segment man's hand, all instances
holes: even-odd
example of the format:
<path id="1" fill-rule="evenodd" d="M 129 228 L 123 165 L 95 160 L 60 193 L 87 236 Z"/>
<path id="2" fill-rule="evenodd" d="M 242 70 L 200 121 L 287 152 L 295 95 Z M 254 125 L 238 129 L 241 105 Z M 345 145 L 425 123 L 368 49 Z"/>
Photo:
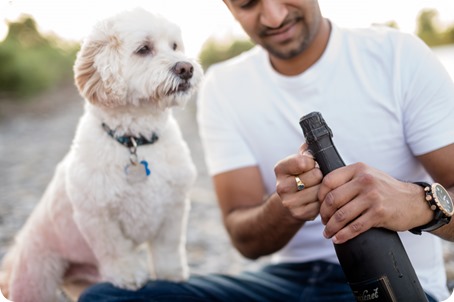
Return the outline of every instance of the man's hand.
<path id="1" fill-rule="evenodd" d="M 319 188 L 318 198 L 321 202 L 320 213 L 325 226 L 324 236 L 332 239 L 334 243 L 342 243 L 373 227 L 381 227 L 396 231 L 404 231 L 429 222 L 433 214 L 424 199 L 422 188 L 415 184 L 399 181 L 381 171 L 372 168 L 362 163 L 358 163 L 337 169 L 326 175 Z"/>
<path id="2" fill-rule="evenodd" d="M 299 153 L 288 157 L 278 162 L 275 167 L 276 181 L 277 179 L 276 191 L 280 198 L 284 207 L 288 209 L 293 217 L 301 221 L 310 221 L 315 219 L 319 213 L 320 205 L 317 196 L 319 185 L 323 177 L 321 171 L 317 167 L 312 155 L 307 150 L 307 144 L 301 146 Z M 305 188 L 299 191 L 297 187 L 296 177 L 299 177 Z"/>

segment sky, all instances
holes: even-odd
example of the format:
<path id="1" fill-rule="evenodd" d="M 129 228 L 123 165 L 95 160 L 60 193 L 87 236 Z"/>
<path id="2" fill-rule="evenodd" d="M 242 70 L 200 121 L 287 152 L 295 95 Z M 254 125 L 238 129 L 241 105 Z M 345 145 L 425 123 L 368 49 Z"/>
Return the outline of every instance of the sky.
<path id="1" fill-rule="evenodd" d="M 32 15 L 43 33 L 53 33 L 63 38 L 73 40 L 80 40 L 87 34 L 94 23 L 101 19 L 123 10 L 131 9 L 139 6 L 162 15 L 179 24 L 182 29 L 184 42 L 188 55 L 196 57 L 205 41 L 211 37 L 221 38 L 234 36 L 244 37 L 243 31 L 231 15 L 221 0 L 76 0 L 0 0 L 0 40 L 4 38 L 6 31 L 6 22 L 15 20 L 22 14 Z M 439 19 L 445 23 L 454 23 L 454 0 L 319 0 L 323 15 L 340 26 L 351 27 L 361 27 L 368 26 L 373 23 L 384 23 L 391 20 L 396 21 L 402 31 L 415 32 L 416 19 L 420 11 L 425 8 L 435 8 L 439 13 Z"/>

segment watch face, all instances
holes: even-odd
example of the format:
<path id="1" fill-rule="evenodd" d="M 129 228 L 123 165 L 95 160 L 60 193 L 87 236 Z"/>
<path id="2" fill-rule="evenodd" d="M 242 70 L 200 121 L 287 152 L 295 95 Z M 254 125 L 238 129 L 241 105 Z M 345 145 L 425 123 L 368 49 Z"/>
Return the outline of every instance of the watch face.
<path id="1" fill-rule="evenodd" d="M 445 214 L 449 215 L 447 216 L 452 216 L 454 212 L 454 209 L 453 202 L 450 196 L 446 190 L 440 185 L 435 183 L 433 193 L 436 199 L 440 205 L 444 210 Z"/>

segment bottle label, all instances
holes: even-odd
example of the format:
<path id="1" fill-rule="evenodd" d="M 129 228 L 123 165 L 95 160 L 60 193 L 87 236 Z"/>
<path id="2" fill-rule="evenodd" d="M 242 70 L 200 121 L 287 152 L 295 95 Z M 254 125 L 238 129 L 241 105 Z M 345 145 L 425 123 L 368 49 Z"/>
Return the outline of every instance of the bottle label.
<path id="1" fill-rule="evenodd" d="M 387 277 L 383 275 L 383 277 L 355 283 L 349 283 L 357 302 L 371 301 L 376 302 L 376 301 L 385 302 L 397 302 L 397 301 L 390 285 L 390 283 Z"/>

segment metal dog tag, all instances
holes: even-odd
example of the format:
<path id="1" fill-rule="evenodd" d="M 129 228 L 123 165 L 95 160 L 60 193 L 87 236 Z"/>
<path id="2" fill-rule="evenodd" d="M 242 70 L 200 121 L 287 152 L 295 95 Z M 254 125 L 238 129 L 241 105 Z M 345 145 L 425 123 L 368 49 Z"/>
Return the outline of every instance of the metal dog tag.
<path id="1" fill-rule="evenodd" d="M 145 181 L 150 174 L 150 170 L 148 167 L 148 162 L 144 160 L 140 161 L 142 162 L 136 163 L 131 162 L 131 164 L 126 165 L 125 170 L 125 175 L 126 173 L 128 183 L 133 184 L 131 183 L 136 183 Z"/>

